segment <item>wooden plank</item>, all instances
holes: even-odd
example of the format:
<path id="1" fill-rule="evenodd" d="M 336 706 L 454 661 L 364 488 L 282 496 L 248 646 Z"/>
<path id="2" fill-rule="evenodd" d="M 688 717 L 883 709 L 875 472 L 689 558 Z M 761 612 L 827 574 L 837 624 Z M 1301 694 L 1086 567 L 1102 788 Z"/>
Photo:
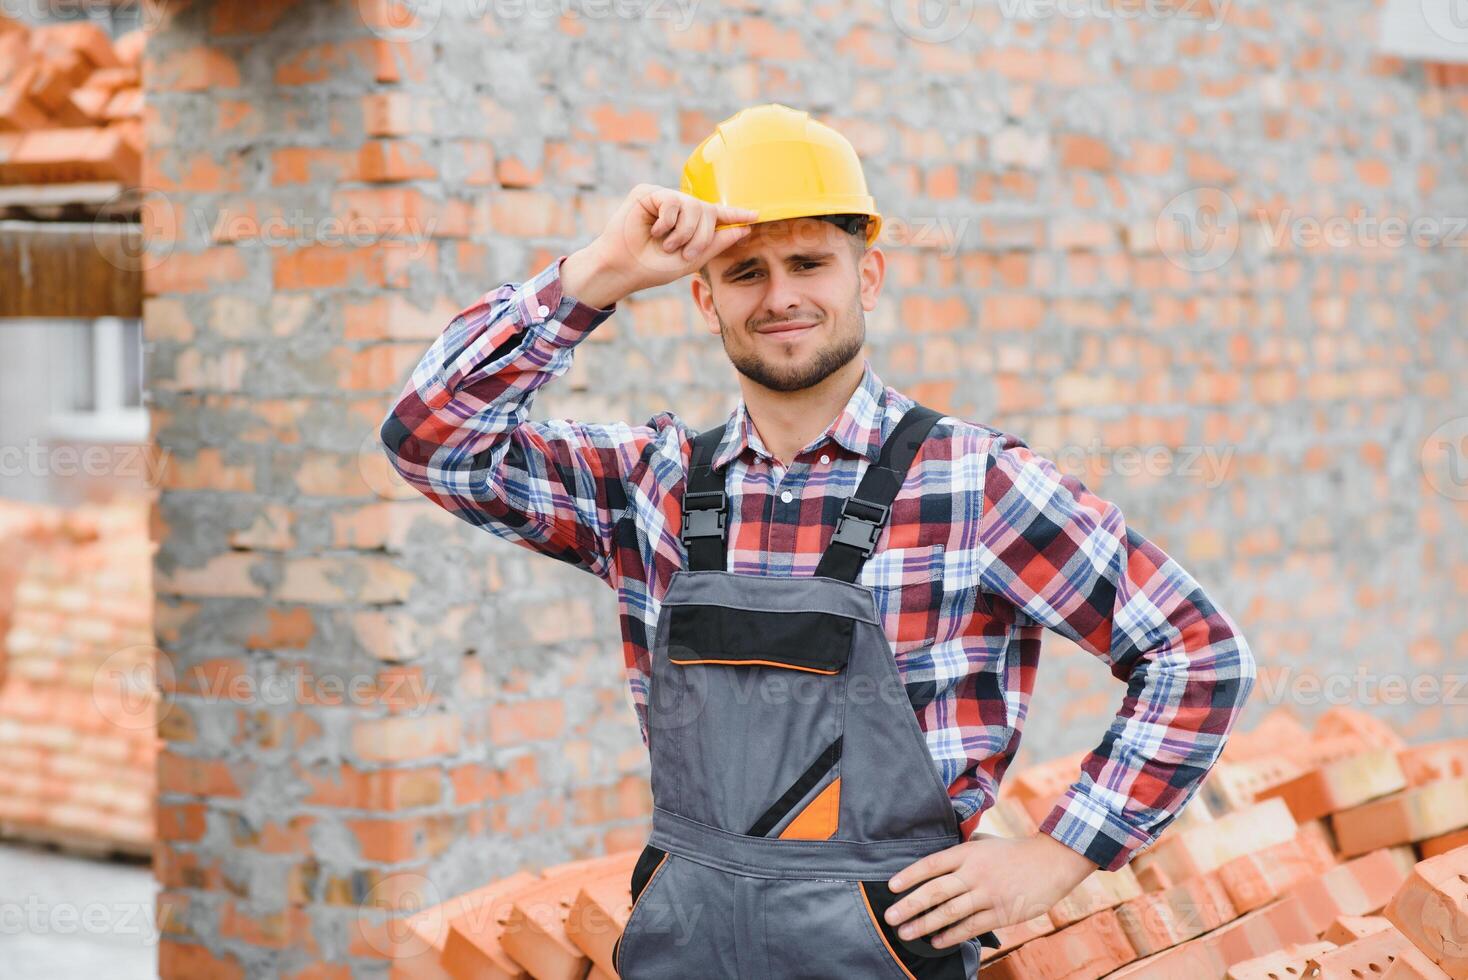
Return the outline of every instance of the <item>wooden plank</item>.
<path id="1" fill-rule="evenodd" d="M 150 256 L 140 253 L 143 243 L 141 225 L 122 222 L 36 222 L 0 221 L 0 317 L 44 317 L 89 318 L 100 316 L 142 316 L 142 267 Z"/>

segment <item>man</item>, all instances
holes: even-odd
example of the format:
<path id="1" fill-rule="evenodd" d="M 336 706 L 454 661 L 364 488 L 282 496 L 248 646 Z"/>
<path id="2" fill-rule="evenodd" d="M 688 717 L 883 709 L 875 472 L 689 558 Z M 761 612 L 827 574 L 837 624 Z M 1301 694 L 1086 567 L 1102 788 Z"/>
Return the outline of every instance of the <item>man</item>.
<path id="1" fill-rule="evenodd" d="M 427 352 L 380 431 L 393 465 L 413 486 L 468 523 L 593 573 L 618 590 L 629 690 L 652 761 L 653 832 L 632 876 L 633 912 L 616 950 L 621 976 L 973 976 L 994 929 L 1044 912 L 1096 868 L 1115 870 L 1152 843 L 1191 798 L 1218 756 L 1256 677 L 1253 657 L 1233 622 L 1177 563 L 1124 522 L 1120 512 L 1009 433 L 926 409 L 880 381 L 863 353 L 866 311 L 875 309 L 885 275 L 878 214 L 849 141 L 798 110 L 766 104 L 728 118 L 688 158 L 680 191 L 648 184 L 634 187 L 598 238 L 521 284 L 505 283 L 460 313 Z M 638 426 L 527 419 L 533 392 L 568 369 L 574 349 L 626 296 L 689 275 L 694 303 L 735 367 L 742 397 L 728 421 L 698 436 L 668 410 Z M 1115 720 L 1034 836 L 1009 840 L 975 832 L 1020 741 L 1044 627 L 1064 635 L 1103 661 L 1128 688 Z M 675 936 L 658 911 L 704 912 L 696 934 Z"/>

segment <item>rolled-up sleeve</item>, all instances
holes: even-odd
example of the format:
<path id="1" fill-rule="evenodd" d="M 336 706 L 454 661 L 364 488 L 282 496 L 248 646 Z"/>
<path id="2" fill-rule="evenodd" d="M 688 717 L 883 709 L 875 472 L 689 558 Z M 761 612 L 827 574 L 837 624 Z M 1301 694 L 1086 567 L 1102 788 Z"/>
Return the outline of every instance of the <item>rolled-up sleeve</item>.
<path id="1" fill-rule="evenodd" d="M 616 308 L 597 309 L 562 293 L 561 256 L 524 283 L 506 282 L 456 315 L 421 358 L 380 427 L 380 439 L 390 463 L 407 482 L 451 514 L 512 543 L 558 559 L 610 581 L 613 528 L 627 509 L 627 482 L 647 444 L 658 434 L 659 425 L 596 424 L 560 419 L 533 421 L 527 417 L 536 391 L 569 369 L 575 348 Z"/>
<path id="2" fill-rule="evenodd" d="M 1010 433 L 995 438 L 985 476 L 980 541 L 987 554 L 981 581 L 984 591 L 1008 603 L 1035 622 L 1066 637 L 1102 661 L 1127 686 L 1121 705 L 1099 744 L 1085 756 L 1077 777 L 1038 828 L 1108 870 L 1117 870 L 1150 845 L 1193 796 L 1218 757 L 1255 682 L 1255 659 L 1233 619 L 1216 605 L 1187 571 L 1125 521 L 1122 512 Z"/>

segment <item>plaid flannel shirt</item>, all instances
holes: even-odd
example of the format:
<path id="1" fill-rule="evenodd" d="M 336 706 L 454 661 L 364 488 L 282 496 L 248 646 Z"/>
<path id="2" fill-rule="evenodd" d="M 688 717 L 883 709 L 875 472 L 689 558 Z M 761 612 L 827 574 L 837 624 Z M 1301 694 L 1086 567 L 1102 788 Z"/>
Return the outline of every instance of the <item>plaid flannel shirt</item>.
<path id="1" fill-rule="evenodd" d="M 1046 628 L 1059 633 L 1102 661 L 1126 689 L 1115 718 L 1039 829 L 1111 871 L 1151 844 L 1190 799 L 1215 761 L 1255 681 L 1255 660 L 1234 622 L 1181 566 L 1124 521 L 1122 513 L 1012 434 L 947 415 L 936 424 L 915 461 L 859 582 L 871 586 L 925 742 L 949 792 L 963 838 L 970 839 L 1017 750 Z M 626 679 L 644 743 L 651 642 L 670 575 L 686 563 L 680 536 L 681 503 L 693 431 L 672 411 L 659 411 L 641 425 L 529 419 L 533 393 L 569 368 L 575 346 L 617 308 L 596 309 L 562 292 L 559 257 L 525 283 L 504 282 L 459 313 L 427 350 L 380 427 L 381 440 L 396 471 L 437 505 L 500 538 L 590 572 L 617 590 Z M 912 400 L 880 381 L 868 361 L 847 405 L 825 430 L 784 465 L 766 450 L 741 401 L 727 421 L 714 465 L 727 468 L 729 571 L 790 577 L 812 574 L 847 498 Z"/>

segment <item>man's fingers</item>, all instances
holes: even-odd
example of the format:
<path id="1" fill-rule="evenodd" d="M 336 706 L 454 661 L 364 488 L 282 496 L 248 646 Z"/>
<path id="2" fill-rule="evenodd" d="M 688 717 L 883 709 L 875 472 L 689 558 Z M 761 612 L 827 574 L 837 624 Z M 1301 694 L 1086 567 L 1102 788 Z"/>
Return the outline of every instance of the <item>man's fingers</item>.
<path id="1" fill-rule="evenodd" d="M 757 217 L 759 212 L 755 209 L 745 208 L 728 205 L 717 205 L 717 216 L 720 223 L 752 222 Z"/>
<path id="2" fill-rule="evenodd" d="M 896 925 L 934 908 L 968 891 L 968 885 L 956 875 L 946 874 L 935 878 L 916 888 L 889 907 L 884 915 L 889 924 Z"/>
<path id="3" fill-rule="evenodd" d="M 701 212 L 696 230 L 682 252 L 682 257 L 686 260 L 692 260 L 704 250 L 712 239 L 715 226 L 714 212 L 710 209 L 704 208 Z"/>
<path id="4" fill-rule="evenodd" d="M 696 229 L 700 216 L 701 209 L 694 206 L 686 206 L 681 208 L 675 225 L 665 238 L 663 244 L 664 250 L 668 252 L 676 252 L 685 245 Z"/>
<path id="5" fill-rule="evenodd" d="M 710 248 L 703 257 L 705 261 L 719 254 L 746 236 L 750 230 L 748 225 L 729 227 L 716 230 Z"/>
<path id="6" fill-rule="evenodd" d="M 681 203 L 675 195 L 666 195 L 658 204 L 657 219 L 649 232 L 652 237 L 656 238 L 666 233 L 675 226 L 681 210 Z"/>
<path id="7" fill-rule="evenodd" d="M 940 929 L 951 926 L 971 916 L 990 911 L 989 903 L 984 897 L 965 888 L 950 896 L 946 900 L 933 906 L 920 916 L 899 924 L 899 931 L 907 938 L 929 935 Z"/>
<path id="8" fill-rule="evenodd" d="M 957 868 L 962 862 L 964 855 L 961 845 L 956 845 L 925 856 L 891 877 L 887 883 L 894 892 L 901 892 L 913 885 Z"/>
<path id="9" fill-rule="evenodd" d="M 962 919 L 938 933 L 928 937 L 929 941 L 939 948 L 943 948 L 999 928 L 1005 924 L 999 914 L 994 909 L 982 909 Z"/>

